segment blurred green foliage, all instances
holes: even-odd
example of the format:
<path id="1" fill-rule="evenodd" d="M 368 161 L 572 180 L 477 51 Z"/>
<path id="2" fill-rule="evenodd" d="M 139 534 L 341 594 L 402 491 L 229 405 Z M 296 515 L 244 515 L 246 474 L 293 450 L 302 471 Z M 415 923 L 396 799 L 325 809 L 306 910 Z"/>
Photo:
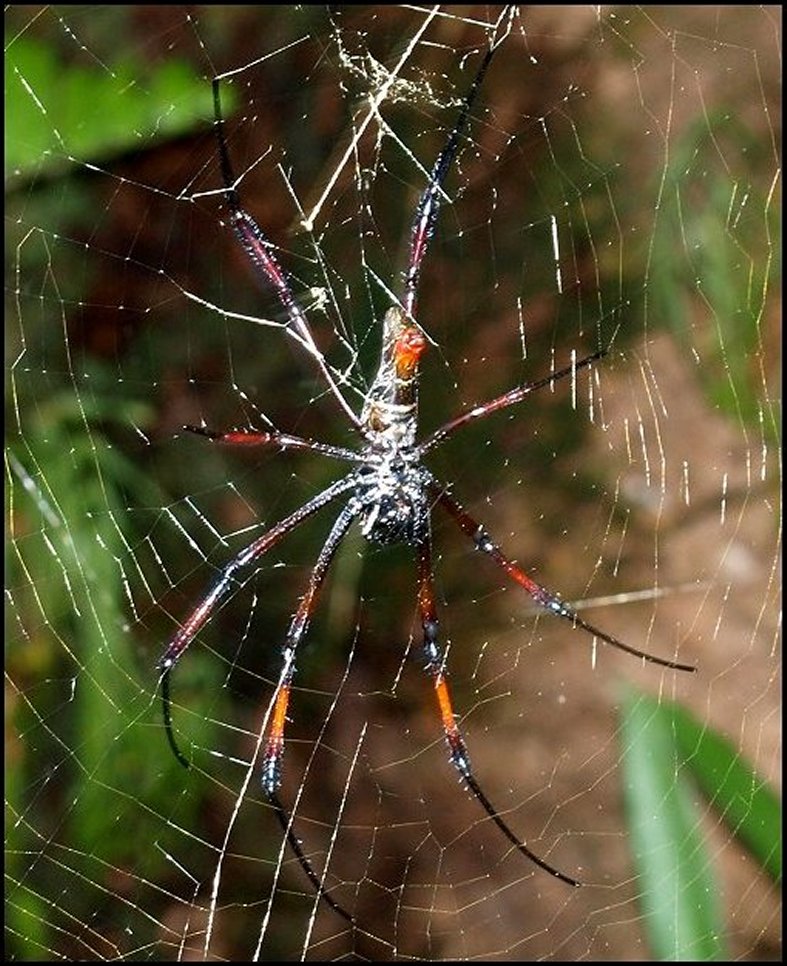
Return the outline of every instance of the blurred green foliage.
<path id="1" fill-rule="evenodd" d="M 700 354 L 696 372 L 709 404 L 734 420 L 763 430 L 772 440 L 779 434 L 771 411 L 763 412 L 761 358 L 767 347 L 762 342 L 769 293 L 780 284 L 779 209 L 759 186 L 756 175 L 763 170 L 769 147 L 730 112 L 717 111 L 697 119 L 675 143 L 664 173 L 661 211 L 654 236 L 649 290 L 654 323 L 668 328 L 685 350 Z M 737 159 L 745 174 L 737 176 L 730 170 L 728 158 Z"/>
<path id="2" fill-rule="evenodd" d="M 88 66 L 64 62 L 53 44 L 30 37 L 17 37 L 7 48 L 5 149 L 8 217 L 23 209 L 25 223 L 46 226 L 37 243 L 17 236 L 14 302 L 8 310 L 19 326 L 6 328 L 6 351 L 12 363 L 7 383 L 6 508 L 10 539 L 6 544 L 6 586 L 13 599 L 6 641 L 25 641 L 7 652 L 7 671 L 16 688 L 7 703 L 9 735 L 6 744 L 6 868 L 19 884 L 7 906 L 6 922 L 20 959 L 40 959 L 52 947 L 46 924 L 64 926 L 48 903 L 62 886 L 62 873 L 103 880 L 107 869 L 121 869 L 132 859 L 140 875 L 156 878 L 167 863 L 162 849 L 139 849 L 140 841 L 166 840 L 167 819 L 189 820 L 200 806 L 201 794 L 183 794 L 173 802 L 168 777 L 178 769 L 160 736 L 160 708 L 151 706 L 151 688 L 134 677 L 138 659 L 129 626 L 130 599 L 140 585 L 135 555 L 144 554 L 144 531 L 129 507 L 162 507 L 167 499 L 131 452 L 129 427 L 150 427 L 156 413 L 110 365 L 93 358 L 81 358 L 77 395 L 59 310 L 82 300 L 90 279 L 71 249 L 60 247 L 56 276 L 51 270 L 52 246 L 62 228 L 95 217 L 94 190 L 78 181 L 82 164 L 105 165 L 121 155 L 200 129 L 213 116 L 209 84 L 183 62 L 171 61 L 152 71 L 132 62 Z M 28 850 L 41 848 L 42 835 L 69 844 L 57 863 L 55 850 L 31 868 Z M 199 741 L 211 728 L 204 701 L 196 701 L 191 737 Z M 80 904 L 76 890 L 67 908 L 89 921 L 93 908 L 89 890 Z M 199 659 L 184 679 L 184 690 L 201 663 Z"/>
<path id="3" fill-rule="evenodd" d="M 212 118 L 212 99 L 209 85 L 185 61 L 169 60 L 150 72 L 143 64 L 130 61 L 114 63 L 110 68 L 64 63 L 50 44 L 21 36 L 8 48 L 5 59 L 6 116 L 5 121 L 5 176 L 42 179 L 67 174 L 72 161 L 102 165 L 121 154 L 153 146 L 157 140 L 177 137 L 191 132 Z M 140 77 L 148 77 L 144 88 L 140 86 Z M 231 110 L 231 96 L 225 108 Z"/>

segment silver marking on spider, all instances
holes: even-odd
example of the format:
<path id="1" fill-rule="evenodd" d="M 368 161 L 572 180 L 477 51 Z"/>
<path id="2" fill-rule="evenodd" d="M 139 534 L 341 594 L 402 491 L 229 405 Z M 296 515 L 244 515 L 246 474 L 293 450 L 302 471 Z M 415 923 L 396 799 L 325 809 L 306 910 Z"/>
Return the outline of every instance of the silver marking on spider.
<path id="1" fill-rule="evenodd" d="M 495 548 L 488 534 L 482 526 L 479 526 L 473 536 L 473 538 L 477 548 L 483 552 L 490 553 Z"/>

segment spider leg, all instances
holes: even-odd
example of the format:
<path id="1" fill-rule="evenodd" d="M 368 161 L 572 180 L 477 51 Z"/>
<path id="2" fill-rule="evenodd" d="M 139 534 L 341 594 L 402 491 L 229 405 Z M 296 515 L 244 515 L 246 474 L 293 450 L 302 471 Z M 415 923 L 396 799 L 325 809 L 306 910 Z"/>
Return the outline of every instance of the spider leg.
<path id="1" fill-rule="evenodd" d="M 415 317 L 416 294 L 424 255 L 435 226 L 442 198 L 442 185 L 458 150 L 460 140 L 467 126 L 471 109 L 499 42 L 493 40 L 483 59 L 473 82 L 465 98 L 458 118 L 432 169 L 427 186 L 420 197 L 412 227 L 408 265 L 404 278 L 405 284 L 403 301 L 404 309 L 411 318 Z M 512 11 L 508 9 L 500 16 L 511 16 Z"/>
<path id="2" fill-rule="evenodd" d="M 169 743 L 180 763 L 188 768 L 188 762 L 178 748 L 172 729 L 169 676 L 175 664 L 196 635 L 210 618 L 219 603 L 232 590 L 239 586 L 238 576 L 261 556 L 275 545 L 289 532 L 331 500 L 356 485 L 352 474 L 334 483 L 266 532 L 237 555 L 224 566 L 202 599 L 171 639 L 157 666 L 162 672 L 161 679 L 164 723 Z"/>
<path id="3" fill-rule="evenodd" d="M 474 541 L 477 548 L 488 554 L 499 567 L 513 580 L 525 589 L 538 604 L 550 612 L 569 621 L 574 625 L 612 646 L 649 662 L 665 667 L 688 672 L 697 671 L 695 666 L 665 659 L 630 646 L 585 621 L 555 593 L 540 585 L 501 552 L 484 528 L 463 509 L 460 504 L 450 497 L 442 485 L 432 479 L 428 485 L 431 495 L 454 519 L 462 530 Z"/>
<path id="4" fill-rule="evenodd" d="M 511 830 L 482 790 L 473 774 L 465 742 L 457 725 L 446 674 L 446 661 L 438 642 L 438 620 L 434 600 L 433 577 L 431 562 L 431 540 L 428 522 L 424 529 L 424 533 L 417 546 L 418 584 L 418 602 L 424 637 L 424 648 L 427 670 L 433 681 L 446 740 L 449 747 L 451 761 L 472 793 L 505 836 L 525 857 L 555 877 L 573 886 L 580 886 L 579 882 L 550 865 L 527 847 Z"/>
<path id="5" fill-rule="evenodd" d="M 284 731 L 292 681 L 295 673 L 295 658 L 298 646 L 308 628 L 326 572 L 341 541 L 360 510 L 355 500 L 351 500 L 338 516 L 324 544 L 311 574 L 308 587 L 289 626 L 282 649 L 283 663 L 275 696 L 273 711 L 264 753 L 261 778 L 264 793 L 274 808 L 292 850 L 320 898 L 350 923 L 355 920 L 331 898 L 306 856 L 294 831 L 292 820 L 278 798 L 277 791 L 281 783 L 281 764 L 284 748 Z"/>
<path id="6" fill-rule="evenodd" d="M 224 431 L 214 431 L 207 428 L 184 424 L 183 429 L 194 434 L 203 436 L 212 441 L 234 446 L 275 446 L 282 450 L 291 449 L 300 449 L 352 462 L 363 462 L 363 456 L 356 451 L 282 433 L 275 430 L 267 431 L 244 431 L 240 430 Z"/>
<path id="7" fill-rule="evenodd" d="M 606 348 L 597 351 L 590 355 L 533 383 L 527 383 L 513 389 L 494 399 L 478 405 L 454 418 L 429 435 L 418 447 L 419 458 L 459 428 L 470 422 L 520 402 L 533 391 L 551 385 L 569 375 L 573 375 L 579 370 L 604 357 L 609 352 Z"/>
<path id="8" fill-rule="evenodd" d="M 360 420 L 344 397 L 315 342 L 306 318 L 296 300 L 286 276 L 275 255 L 273 245 L 253 218 L 242 208 L 231 163 L 225 135 L 220 99 L 220 79 L 215 77 L 212 85 L 214 109 L 214 124 L 218 143 L 225 200 L 230 210 L 232 228 L 259 278 L 265 280 L 274 290 L 288 318 L 286 332 L 298 341 L 315 360 L 329 388 L 354 426 L 360 427 Z"/>
<path id="9" fill-rule="evenodd" d="M 303 851 L 299 840 L 295 834 L 292 821 L 275 793 L 269 793 L 267 797 L 274 809 L 292 851 L 311 883 L 318 897 L 323 900 L 337 913 L 352 925 L 355 925 L 355 918 L 334 900 L 326 889 Z"/>

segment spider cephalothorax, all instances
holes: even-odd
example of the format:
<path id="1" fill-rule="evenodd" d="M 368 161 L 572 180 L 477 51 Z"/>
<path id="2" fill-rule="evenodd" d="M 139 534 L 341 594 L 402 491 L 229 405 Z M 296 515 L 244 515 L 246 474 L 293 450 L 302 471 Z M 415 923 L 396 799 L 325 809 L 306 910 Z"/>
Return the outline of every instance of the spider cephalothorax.
<path id="1" fill-rule="evenodd" d="M 358 416 L 349 404 L 319 350 L 270 242 L 251 216 L 241 208 L 223 129 L 217 77 L 213 87 L 218 142 L 225 196 L 233 229 L 261 280 L 275 291 L 287 316 L 287 332 L 308 352 L 360 439 L 357 451 L 272 431 L 214 432 L 203 427 L 190 429 L 215 441 L 235 445 L 264 445 L 306 450 L 354 464 L 352 470 L 257 538 L 225 565 L 197 606 L 171 639 L 160 661 L 166 732 L 179 761 L 188 766 L 174 739 L 169 702 L 169 676 L 175 664 L 223 599 L 253 573 L 261 557 L 292 530 L 335 499 L 345 499 L 322 548 L 282 644 L 281 669 L 268 720 L 261 772 L 262 788 L 274 808 L 291 847 L 319 896 L 350 923 L 355 921 L 329 894 L 304 852 L 278 796 L 286 722 L 298 646 L 308 628 L 321 585 L 340 542 L 356 520 L 367 540 L 380 544 L 406 543 L 415 549 L 418 585 L 417 606 L 422 629 L 426 673 L 430 675 L 451 761 L 468 788 L 508 840 L 527 858 L 568 884 L 579 884 L 535 855 L 507 825 L 478 784 L 453 710 L 435 602 L 430 519 L 434 507 L 442 508 L 483 553 L 546 610 L 612 646 L 661 666 L 692 672 L 692 666 L 639 651 L 588 623 L 556 594 L 541 585 L 504 554 L 481 524 L 465 511 L 422 462 L 428 451 L 465 424 L 521 402 L 529 393 L 576 374 L 606 354 L 603 348 L 533 383 L 522 385 L 460 414 L 419 442 L 417 438 L 418 365 L 427 341 L 415 317 L 416 294 L 423 258 L 435 225 L 445 179 L 466 128 L 471 108 L 499 42 L 492 30 L 490 42 L 448 140 L 436 160 L 417 207 L 411 233 L 410 252 L 401 301 L 388 309 L 383 321 L 381 361 Z M 512 12 L 506 9 L 494 29 L 510 23 Z"/>
<path id="2" fill-rule="evenodd" d="M 383 321 L 381 360 L 376 376 L 366 396 L 361 416 L 362 431 L 368 440 L 370 452 L 394 452 L 414 446 L 417 424 L 418 384 L 418 363 L 426 344 L 425 336 L 416 325 L 408 322 L 404 312 L 400 307 L 394 306 L 387 311 Z"/>

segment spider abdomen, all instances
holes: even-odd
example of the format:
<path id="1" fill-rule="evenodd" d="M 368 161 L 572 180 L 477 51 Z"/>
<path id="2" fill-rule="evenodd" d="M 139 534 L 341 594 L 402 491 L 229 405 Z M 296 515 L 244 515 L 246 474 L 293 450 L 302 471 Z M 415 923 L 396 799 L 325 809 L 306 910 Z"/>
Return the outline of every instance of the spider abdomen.
<path id="1" fill-rule="evenodd" d="M 420 467 L 411 465 L 399 456 L 386 455 L 374 463 L 359 471 L 356 496 L 362 507 L 360 519 L 362 533 L 371 542 L 386 545 L 400 543 L 414 543 L 421 530 L 427 504 L 424 473 Z"/>

